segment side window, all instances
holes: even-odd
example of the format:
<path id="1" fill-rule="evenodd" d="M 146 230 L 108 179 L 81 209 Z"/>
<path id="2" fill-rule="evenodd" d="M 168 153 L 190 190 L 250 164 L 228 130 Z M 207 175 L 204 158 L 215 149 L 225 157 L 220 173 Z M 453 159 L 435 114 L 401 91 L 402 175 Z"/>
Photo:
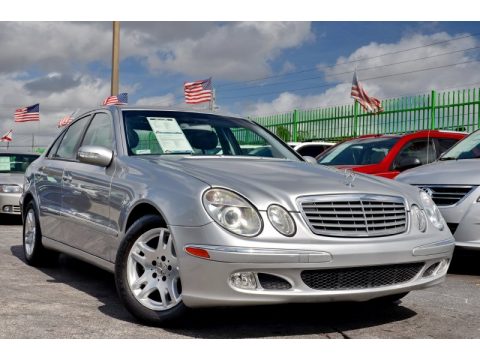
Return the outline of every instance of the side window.
<path id="1" fill-rule="evenodd" d="M 70 125 L 65 134 L 61 142 L 55 155 L 56 158 L 60 158 L 64 159 L 73 160 L 76 158 L 76 149 L 79 142 L 83 133 L 83 131 L 90 117 L 91 116 L 87 116 L 76 121 Z"/>
<path id="2" fill-rule="evenodd" d="M 397 156 L 394 163 L 399 163 L 402 159 L 409 158 L 416 158 L 420 160 L 421 165 L 427 164 L 436 160 L 436 154 L 433 139 L 417 139 L 419 140 L 414 140 L 406 144 Z"/>
<path id="3" fill-rule="evenodd" d="M 94 117 L 89 126 L 86 132 L 83 140 L 82 145 L 88 145 L 101 146 L 113 150 L 114 146 L 113 135 L 113 126 L 112 121 L 109 115 L 105 113 L 96 113 Z"/>
<path id="4" fill-rule="evenodd" d="M 443 153 L 449 149 L 460 140 L 455 139 L 445 138 L 439 138 L 437 139 L 439 146 L 439 155 Z"/>
<path id="5" fill-rule="evenodd" d="M 325 150 L 325 146 L 321 145 L 307 145 L 301 148 L 297 151 L 300 155 L 304 156 L 308 156 L 315 157 L 317 156 Z"/>
<path id="6" fill-rule="evenodd" d="M 62 139 L 64 135 L 64 134 L 63 130 L 62 132 L 55 140 L 53 144 L 46 155 L 47 158 L 51 158 L 55 154 Z"/>

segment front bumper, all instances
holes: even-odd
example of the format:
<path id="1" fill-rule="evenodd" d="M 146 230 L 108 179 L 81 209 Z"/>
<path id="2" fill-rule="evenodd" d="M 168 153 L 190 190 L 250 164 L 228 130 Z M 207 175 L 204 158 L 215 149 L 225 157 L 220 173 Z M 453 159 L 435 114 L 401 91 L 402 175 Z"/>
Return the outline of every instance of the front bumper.
<path id="1" fill-rule="evenodd" d="M 456 246 L 467 249 L 480 250 L 480 203 L 476 201 L 480 194 L 477 190 L 474 194 L 470 196 L 457 206 L 445 207 L 441 207 L 439 208 L 447 223 L 453 228 L 452 231 L 456 241 Z"/>
<path id="2" fill-rule="evenodd" d="M 378 238 L 370 239 L 326 239 L 322 241 L 300 230 L 292 240 L 275 236 L 264 236 L 270 234 L 267 223 L 261 239 L 245 239 L 226 232 L 214 223 L 203 226 L 193 228 L 174 226 L 170 229 L 175 240 L 180 266 L 183 300 L 187 306 L 194 307 L 221 306 L 314 302 L 351 301 L 364 301 L 383 296 L 406 292 L 431 286 L 443 282 L 454 247 L 454 240 L 448 231 L 444 233 L 444 239 L 438 236 L 432 236 L 429 240 L 403 234 L 388 240 Z M 305 270 L 347 269 L 407 263 L 421 263 L 418 272 L 408 281 L 384 286 L 335 290 L 317 290 L 308 286 L 303 280 L 301 274 Z M 235 287 L 229 279 L 232 274 L 242 272 L 273 275 L 286 281 L 291 285 L 289 289 L 279 290 L 264 289 L 261 285 L 251 291 Z M 192 247 L 209 251 L 209 259 L 192 256 L 184 250 Z M 444 260 L 444 265 L 428 277 L 423 277 L 425 270 Z"/>
<path id="3" fill-rule="evenodd" d="M 2 214 L 6 214 L 21 215 L 20 204 L 19 202 L 20 200 L 21 193 L 1 193 L 0 196 L 0 213 Z"/>

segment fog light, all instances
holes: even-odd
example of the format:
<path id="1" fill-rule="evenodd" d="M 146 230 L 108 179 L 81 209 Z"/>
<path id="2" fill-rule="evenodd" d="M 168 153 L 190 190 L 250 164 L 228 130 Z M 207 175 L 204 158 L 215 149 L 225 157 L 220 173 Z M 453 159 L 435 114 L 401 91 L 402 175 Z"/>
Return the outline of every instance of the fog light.
<path id="1" fill-rule="evenodd" d="M 439 266 L 438 267 L 437 271 L 437 275 L 440 275 L 446 273 L 448 269 L 450 261 L 451 260 L 447 258 L 443 258 L 445 259 L 442 259 Z"/>
<path id="2" fill-rule="evenodd" d="M 9 205 L 7 205 L 3 207 L 3 211 L 6 212 L 13 212 L 13 206 Z"/>
<path id="3" fill-rule="evenodd" d="M 242 272 L 240 273 L 235 273 L 230 276 L 230 281 L 231 285 L 237 288 L 251 290 L 257 289 L 257 285 L 254 273 L 250 272 Z"/>

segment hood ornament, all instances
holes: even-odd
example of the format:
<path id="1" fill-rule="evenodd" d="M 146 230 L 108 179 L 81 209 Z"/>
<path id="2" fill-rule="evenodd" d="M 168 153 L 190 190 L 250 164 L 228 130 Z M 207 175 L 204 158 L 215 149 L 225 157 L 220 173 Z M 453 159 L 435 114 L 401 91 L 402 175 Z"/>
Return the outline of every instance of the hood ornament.
<path id="1" fill-rule="evenodd" d="M 344 172 L 345 177 L 344 181 L 345 185 L 349 187 L 353 187 L 353 182 L 354 182 L 356 178 L 356 174 L 352 171 L 348 169 L 345 169 Z"/>

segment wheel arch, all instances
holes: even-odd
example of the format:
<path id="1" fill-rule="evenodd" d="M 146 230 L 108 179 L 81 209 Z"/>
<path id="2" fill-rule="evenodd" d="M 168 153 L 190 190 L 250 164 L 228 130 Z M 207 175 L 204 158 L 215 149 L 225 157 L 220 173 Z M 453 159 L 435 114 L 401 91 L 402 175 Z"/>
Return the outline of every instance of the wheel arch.
<path id="1" fill-rule="evenodd" d="M 157 215 L 161 218 L 163 226 L 167 227 L 168 225 L 166 218 L 161 210 L 154 204 L 148 201 L 144 200 L 135 204 L 130 210 L 124 220 L 123 233 L 126 233 L 131 226 L 132 226 L 135 221 L 146 215 Z"/>

